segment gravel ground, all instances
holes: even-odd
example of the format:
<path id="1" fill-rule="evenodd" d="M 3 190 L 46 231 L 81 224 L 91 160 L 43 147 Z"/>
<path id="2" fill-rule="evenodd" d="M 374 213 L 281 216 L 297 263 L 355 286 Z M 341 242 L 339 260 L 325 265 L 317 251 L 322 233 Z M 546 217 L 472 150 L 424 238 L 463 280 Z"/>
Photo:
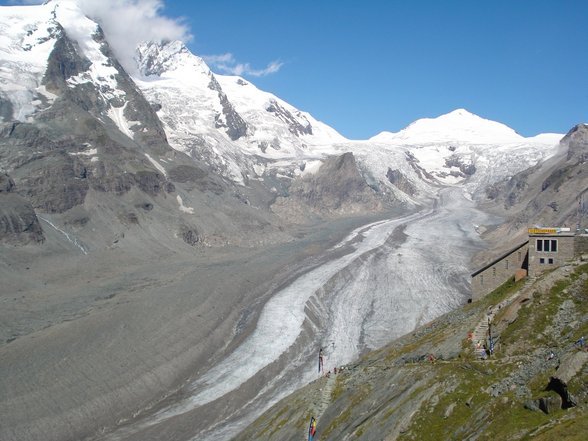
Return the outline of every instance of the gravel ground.
<path id="1" fill-rule="evenodd" d="M 300 239 L 284 244 L 254 249 L 239 248 L 171 250 L 165 252 L 135 253 L 126 244 L 85 254 L 61 244 L 58 233 L 47 230 L 47 243 L 41 247 L 0 248 L 0 377 L 0 440 L 64 440 L 92 438 L 169 398 L 195 375 L 211 366 L 250 332 L 261 307 L 270 294 L 296 274 L 320 263 L 320 252 L 336 243 L 352 228 L 373 219 L 353 219 L 298 231 Z"/>

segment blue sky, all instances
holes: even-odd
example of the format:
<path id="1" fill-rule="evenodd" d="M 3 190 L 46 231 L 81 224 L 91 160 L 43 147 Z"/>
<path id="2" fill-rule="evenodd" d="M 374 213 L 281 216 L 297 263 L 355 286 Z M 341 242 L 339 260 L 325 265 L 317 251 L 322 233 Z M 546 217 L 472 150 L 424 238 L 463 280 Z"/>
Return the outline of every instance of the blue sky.
<path id="1" fill-rule="evenodd" d="M 103 0 L 99 3 L 149 4 L 157 14 L 170 18 L 192 36 L 187 46 L 197 55 L 208 56 L 213 70 L 220 73 L 235 70 L 262 89 L 267 90 L 330 125 L 350 139 L 366 139 L 382 131 L 397 131 L 419 118 L 437 116 L 462 107 L 483 117 L 505 123 L 523 135 L 530 136 L 543 132 L 565 132 L 578 122 L 588 122 L 588 14 L 585 0 L 452 1 L 396 0 L 299 0 L 295 2 L 218 0 L 211 1 Z"/>

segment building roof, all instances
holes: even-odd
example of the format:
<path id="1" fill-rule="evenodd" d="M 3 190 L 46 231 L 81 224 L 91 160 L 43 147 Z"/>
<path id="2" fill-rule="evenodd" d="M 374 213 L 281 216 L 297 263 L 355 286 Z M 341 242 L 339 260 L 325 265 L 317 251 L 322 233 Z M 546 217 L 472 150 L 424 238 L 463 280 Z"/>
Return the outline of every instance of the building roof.
<path id="1" fill-rule="evenodd" d="M 560 233 L 548 234 L 543 233 L 539 234 L 529 234 L 529 237 L 575 237 L 576 235 L 575 233 L 565 232 L 558 232 Z"/>
<path id="2" fill-rule="evenodd" d="M 576 234 L 570 230 L 572 229 L 568 227 L 532 227 L 528 229 L 528 233 L 529 237 L 556 236 L 573 236 Z"/>
<path id="3" fill-rule="evenodd" d="M 483 267 L 471 274 L 471 278 L 476 276 L 480 273 L 491 267 L 495 264 L 524 246 L 528 244 L 529 241 L 527 240 L 510 250 L 506 252 Z"/>

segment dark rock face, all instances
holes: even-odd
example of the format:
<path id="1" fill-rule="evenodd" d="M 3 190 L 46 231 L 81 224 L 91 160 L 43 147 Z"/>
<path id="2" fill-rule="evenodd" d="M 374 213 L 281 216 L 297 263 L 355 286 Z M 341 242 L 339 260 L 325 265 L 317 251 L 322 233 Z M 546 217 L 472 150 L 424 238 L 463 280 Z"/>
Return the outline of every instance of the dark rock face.
<path id="1" fill-rule="evenodd" d="M 43 80 L 43 84 L 51 91 L 64 91 L 68 89 L 66 82 L 68 78 L 78 75 L 86 70 L 90 67 L 91 63 L 88 59 L 79 55 L 80 53 L 76 43 L 68 38 L 59 24 L 56 33 L 57 38 L 52 52 L 49 57 L 46 71 Z"/>
<path id="2" fill-rule="evenodd" d="M 571 165 L 570 165 L 554 170 L 548 177 L 548 178 L 544 180 L 541 187 L 541 191 L 544 191 L 551 187 L 553 190 L 557 192 L 562 184 L 563 184 L 569 175 L 569 171 L 574 167 Z"/>
<path id="3" fill-rule="evenodd" d="M 566 184 L 571 178 L 580 175 L 585 168 L 583 165 L 588 159 L 588 125 L 584 124 L 579 124 L 572 128 L 561 140 L 561 144 L 567 148 L 567 158 L 566 162 L 554 170 L 542 183 L 542 191 L 549 189 L 558 192 L 561 186 Z"/>
<path id="4" fill-rule="evenodd" d="M 398 189 L 411 196 L 414 196 L 416 193 L 416 189 L 414 185 L 398 170 L 393 170 L 389 168 L 388 169 L 386 176 L 390 183 L 396 186 Z"/>
<path id="5" fill-rule="evenodd" d="M 222 113 L 224 117 L 224 122 L 220 114 L 215 117 L 215 128 L 225 128 L 230 139 L 234 141 L 247 134 L 248 127 L 246 123 L 234 108 L 223 91 L 220 85 L 212 73 L 209 86 L 209 88 L 217 92 L 222 108 Z"/>
<path id="6" fill-rule="evenodd" d="M 169 175 L 170 179 L 176 182 L 187 184 L 192 188 L 195 188 L 204 192 L 209 191 L 218 195 L 224 193 L 224 188 L 219 179 L 211 175 L 201 168 L 195 166 L 185 165 L 180 165 L 170 170 Z"/>
<path id="7" fill-rule="evenodd" d="M 27 200 L 14 193 L 16 187 L 14 182 L 7 174 L 0 174 L 0 242 L 12 244 L 40 243 L 45 240 L 41 226 L 33 208 Z"/>
<path id="8" fill-rule="evenodd" d="M 559 408 L 566 409 L 577 406 L 577 402 L 568 390 L 568 383 L 581 372 L 583 367 L 588 361 L 588 353 L 584 352 L 577 352 L 567 355 L 562 358 L 554 376 L 551 377 L 547 389 L 556 392 L 559 396 Z M 547 414 L 549 412 L 542 408 Z"/>
<path id="9" fill-rule="evenodd" d="M 6 174 L 0 174 L 0 193 L 8 193 L 14 190 L 15 184 L 13 180 Z"/>
<path id="10" fill-rule="evenodd" d="M 270 104 L 266 109 L 269 112 L 274 114 L 278 118 L 287 124 L 289 131 L 293 134 L 297 136 L 306 135 L 312 135 L 312 125 L 306 119 L 302 114 L 296 115 L 300 118 L 306 121 L 306 124 L 304 125 L 297 119 L 287 110 L 282 107 L 273 99 Z"/>
<path id="11" fill-rule="evenodd" d="M 207 172 L 204 170 L 194 166 L 185 165 L 181 165 L 170 170 L 170 178 L 174 181 L 182 183 L 189 182 L 195 182 L 203 179 L 207 177 Z"/>
<path id="12" fill-rule="evenodd" d="M 40 243 L 45 240 L 41 226 L 35 212 L 30 203 L 23 198 L 15 194 L 0 194 L 0 242 L 4 242 L 12 244 Z"/>
<path id="13" fill-rule="evenodd" d="M 470 176 L 474 174 L 476 170 L 475 164 L 468 164 L 464 163 L 462 159 L 457 155 L 454 154 L 445 160 L 445 167 L 451 168 L 455 167 L 459 168 L 460 172 L 459 177 L 465 177 Z"/>
<path id="14" fill-rule="evenodd" d="M 383 204 L 377 195 L 376 191 L 367 185 L 357 166 L 354 156 L 350 151 L 340 156 L 328 158 L 316 173 L 307 175 L 294 181 L 290 187 L 288 197 L 279 197 L 272 208 L 286 216 L 295 215 L 291 211 L 302 212 L 307 211 L 323 216 L 343 215 L 372 212 L 383 209 Z"/>
<path id="15" fill-rule="evenodd" d="M 135 183 L 133 175 L 129 173 L 125 173 L 123 169 L 115 163 L 108 161 L 100 161 L 92 170 L 90 178 L 92 189 L 103 192 L 110 192 L 117 195 L 121 195 L 129 191 Z"/>
<path id="16" fill-rule="evenodd" d="M 109 108 L 120 108 L 125 104 L 124 115 L 127 120 L 136 122 L 130 128 L 133 133 L 134 140 L 158 153 L 162 152 L 167 143 L 165 132 L 161 123 L 152 107 L 139 91 L 132 80 L 117 61 L 103 35 L 102 30 L 98 29 L 93 37 L 95 41 L 101 45 L 101 51 L 118 73 L 115 76 L 118 89 L 124 92 L 124 101 L 113 94 L 113 90 L 103 85 L 99 91 L 92 83 L 87 82 L 73 86 L 67 83 L 68 78 L 82 74 L 88 70 L 91 64 L 85 57 L 81 56 L 77 44 L 68 38 L 62 30 L 57 33 L 57 40 L 48 60 L 48 67 L 43 78 L 43 82 L 49 90 L 60 96 L 50 109 L 37 115 L 37 119 L 51 122 L 56 118 L 62 117 L 73 109 L 69 109 L 72 103 L 96 117 L 108 121 L 105 115 Z M 107 98 L 109 92 L 112 96 Z"/>
<path id="17" fill-rule="evenodd" d="M 184 242 L 191 246 L 195 246 L 201 243 L 201 238 L 198 233 L 197 229 L 183 225 L 180 229 L 180 234 Z"/>
<path id="18" fill-rule="evenodd" d="M 135 181 L 140 189 L 144 192 L 152 196 L 159 194 L 163 189 L 165 182 L 164 177 L 160 174 L 156 172 L 150 171 L 144 170 L 146 171 L 140 171 L 135 174 Z"/>
<path id="19" fill-rule="evenodd" d="M 588 124 L 578 124 L 567 133 L 560 142 L 568 147 L 568 152 L 567 157 L 568 161 L 574 159 L 578 162 L 584 163 L 588 158 Z"/>
<path id="20" fill-rule="evenodd" d="M 538 406 L 540 410 L 547 414 L 551 414 L 556 411 L 562 408 L 562 400 L 560 396 L 556 395 L 551 395 L 553 396 L 543 397 L 538 400 Z"/>
<path id="21" fill-rule="evenodd" d="M 487 201 L 492 201 L 490 208 L 498 212 L 505 211 L 509 217 L 508 228 L 512 231 L 519 230 L 531 224 L 556 225 L 572 227 L 579 225 L 580 229 L 588 228 L 588 207 L 585 200 L 588 186 L 588 169 L 585 164 L 588 153 L 588 127 L 582 124 L 573 128 L 560 142 L 562 148 L 560 153 L 544 162 L 513 176 L 508 180 L 493 185 L 486 189 Z"/>
<path id="22" fill-rule="evenodd" d="M 84 166 L 70 156 L 59 151 L 34 160 L 17 171 L 21 175 L 19 180 L 19 193 L 26 197 L 35 208 L 52 213 L 60 213 L 84 202 L 89 186 Z M 21 174 L 26 170 L 26 175 Z"/>
<path id="23" fill-rule="evenodd" d="M 529 187 L 528 181 L 530 175 L 532 175 L 534 168 L 517 174 L 509 179 L 509 180 L 489 186 L 485 189 L 486 197 L 493 200 L 499 200 L 504 199 L 504 207 L 508 209 L 518 203 L 523 198 L 525 190 Z"/>
<path id="24" fill-rule="evenodd" d="M 432 175 L 419 165 L 419 160 L 410 152 L 406 152 L 406 160 L 409 165 L 414 169 L 416 173 L 421 179 L 426 180 L 434 181 L 436 179 Z"/>
<path id="25" fill-rule="evenodd" d="M 369 189 L 363 178 L 359 174 L 353 154 L 349 152 L 339 156 L 328 159 L 321 167 L 317 174 L 303 180 L 298 184 L 294 184 L 290 190 L 291 197 L 295 195 L 306 201 L 310 206 L 322 206 L 326 208 L 335 209 L 339 208 L 341 204 L 350 199 L 357 201 L 361 200 L 360 194 Z"/>

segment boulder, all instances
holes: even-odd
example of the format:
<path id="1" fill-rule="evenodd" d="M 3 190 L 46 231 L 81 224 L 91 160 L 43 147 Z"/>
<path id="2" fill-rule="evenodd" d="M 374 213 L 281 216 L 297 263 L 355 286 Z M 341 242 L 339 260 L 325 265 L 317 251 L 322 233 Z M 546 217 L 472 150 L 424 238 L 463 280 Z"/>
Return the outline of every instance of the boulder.
<path id="1" fill-rule="evenodd" d="M 538 401 L 538 406 L 545 414 L 550 414 L 562 408 L 562 398 L 558 395 L 551 395 L 549 396 L 540 398 Z"/>
<path id="2" fill-rule="evenodd" d="M 588 360 L 588 352 L 573 352 L 564 356 L 560 362 L 555 374 L 550 379 L 547 389 L 555 391 L 561 398 L 562 402 L 561 407 L 565 409 L 576 406 L 577 403 L 568 390 L 568 382 L 577 375 Z"/>
<path id="3" fill-rule="evenodd" d="M 15 182 L 11 179 L 9 175 L 5 174 L 0 174 L 0 193 L 8 193 L 13 191 L 15 186 Z"/>
<path id="4" fill-rule="evenodd" d="M 454 410 L 456 406 L 456 403 L 451 403 L 446 409 L 444 413 L 444 418 L 446 419 L 450 417 Z"/>
<path id="5" fill-rule="evenodd" d="M 562 358 L 558 367 L 553 377 L 551 378 L 556 378 L 564 384 L 567 385 L 572 378 L 577 375 L 577 374 L 588 360 L 588 352 L 575 352 L 567 354 Z"/>

